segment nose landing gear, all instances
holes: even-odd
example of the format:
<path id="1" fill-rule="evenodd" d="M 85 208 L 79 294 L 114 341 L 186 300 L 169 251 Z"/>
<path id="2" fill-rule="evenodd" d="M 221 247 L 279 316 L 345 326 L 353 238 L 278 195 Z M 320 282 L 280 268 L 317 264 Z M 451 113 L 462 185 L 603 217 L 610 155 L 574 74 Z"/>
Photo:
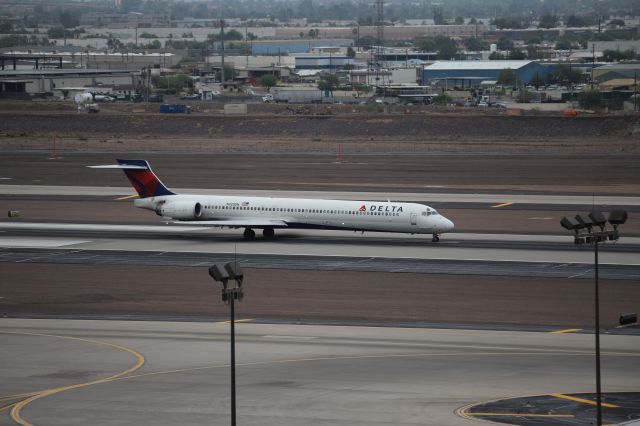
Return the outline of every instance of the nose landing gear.
<path id="1" fill-rule="evenodd" d="M 438 234 L 436 234 L 434 233 L 432 238 L 432 242 L 439 242 L 439 238 Z"/>

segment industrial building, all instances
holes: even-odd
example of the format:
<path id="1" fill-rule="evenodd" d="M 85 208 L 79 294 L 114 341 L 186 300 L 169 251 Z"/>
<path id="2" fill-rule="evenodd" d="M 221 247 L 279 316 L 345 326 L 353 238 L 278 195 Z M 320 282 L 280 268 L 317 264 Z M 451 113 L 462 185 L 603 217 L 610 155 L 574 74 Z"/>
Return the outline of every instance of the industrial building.
<path id="1" fill-rule="evenodd" d="M 478 87 L 483 81 L 492 80 L 498 80 L 501 72 L 505 69 L 511 69 L 515 71 L 518 81 L 529 84 L 534 78 L 545 79 L 552 70 L 552 67 L 546 67 L 534 61 L 522 60 L 499 60 L 497 61 L 437 61 L 430 65 L 424 67 L 422 73 L 422 84 L 427 85 L 431 85 L 438 84 L 463 88 Z"/>
<path id="2" fill-rule="evenodd" d="M 63 69 L 41 69 L 39 70 L 10 70 L 0 71 L 0 98 L 6 98 L 29 99 L 35 96 L 44 96 L 67 97 L 69 93 L 88 87 L 98 87 L 102 86 L 109 87 L 109 92 L 115 86 L 137 87 L 142 84 L 139 74 L 131 71 L 123 70 L 95 70 L 79 69 L 75 70 Z"/>
<path id="3" fill-rule="evenodd" d="M 613 63 L 615 64 L 610 64 L 599 66 L 593 69 L 593 80 L 600 82 L 604 82 L 615 79 L 632 79 L 640 77 L 640 63 Z"/>

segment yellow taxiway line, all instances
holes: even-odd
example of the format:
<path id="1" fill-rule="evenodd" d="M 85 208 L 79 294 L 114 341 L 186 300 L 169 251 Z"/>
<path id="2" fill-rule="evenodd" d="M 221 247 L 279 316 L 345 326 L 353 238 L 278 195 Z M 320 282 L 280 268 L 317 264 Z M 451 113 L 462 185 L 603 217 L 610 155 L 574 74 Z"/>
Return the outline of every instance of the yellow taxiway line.
<path id="1" fill-rule="evenodd" d="M 120 201 L 135 198 L 136 198 L 139 196 L 136 194 L 132 195 L 124 196 L 114 199 L 117 201 Z"/>
<path id="2" fill-rule="evenodd" d="M 565 330 L 561 330 L 550 332 L 550 334 L 561 334 L 572 333 L 577 332 L 583 330 L 581 329 L 563 329 Z"/>
<path id="3" fill-rule="evenodd" d="M 122 377 L 134 372 L 142 367 L 145 362 L 145 357 L 136 351 L 127 347 L 103 341 L 66 336 L 32 333 L 0 331 L 0 333 L 22 335 L 60 338 L 105 346 L 121 350 L 129 353 L 135 356 L 137 360 L 135 365 L 121 372 L 108 377 L 87 382 L 50 389 L 35 393 L 23 400 L 4 408 L 12 407 L 10 414 L 13 421 L 23 426 L 34 426 L 30 423 L 21 417 L 21 413 L 22 409 L 33 401 L 58 393 L 66 391 L 89 386 L 108 382 Z"/>
<path id="4" fill-rule="evenodd" d="M 576 402 L 578 402 L 593 405 L 597 405 L 597 402 L 589 399 L 586 399 L 572 396 L 563 394 L 551 394 L 551 396 L 558 398 L 569 400 Z M 620 408 L 618 405 L 606 403 L 601 403 L 602 407 L 611 408 Z"/>
<path id="5" fill-rule="evenodd" d="M 493 208 L 499 208 L 508 206 L 513 205 L 513 202 L 507 202 L 503 203 L 491 206 Z"/>
<path id="6" fill-rule="evenodd" d="M 245 323 L 250 322 L 254 319 L 250 319 L 251 318 L 247 319 L 237 319 L 233 322 L 236 323 Z M 224 321 L 219 321 L 216 323 L 222 324 L 226 323 L 230 323 L 232 321 L 228 320 L 222 320 Z"/>

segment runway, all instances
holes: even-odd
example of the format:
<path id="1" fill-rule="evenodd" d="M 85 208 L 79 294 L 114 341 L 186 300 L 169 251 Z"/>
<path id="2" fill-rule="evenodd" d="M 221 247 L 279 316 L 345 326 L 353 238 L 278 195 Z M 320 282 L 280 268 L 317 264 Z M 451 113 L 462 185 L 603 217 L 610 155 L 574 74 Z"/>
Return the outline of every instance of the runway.
<path id="1" fill-rule="evenodd" d="M 452 426 L 471 424 L 469 419 L 458 416 L 455 411 L 468 405 L 499 399 L 540 395 L 567 395 L 593 391 L 592 335 L 512 332 L 361 327 L 335 327 L 243 323 L 236 324 L 238 425 L 419 425 Z M 8 425 L 10 416 L 32 425 L 128 424 L 180 425 L 229 424 L 228 323 L 198 323 L 38 320 L 2 319 L 0 333 L 1 351 L 0 412 Z M 604 336 L 602 340 L 604 393 L 636 392 L 640 353 L 635 336 Z M 557 414 L 570 416 L 574 413 L 567 404 L 560 412 L 549 412 L 544 418 L 547 425 L 575 425 Z M 605 422 L 617 423 L 627 410 L 605 407 Z M 593 406 L 583 402 L 581 409 L 593 410 Z M 521 413 L 511 419 L 528 420 Z"/>

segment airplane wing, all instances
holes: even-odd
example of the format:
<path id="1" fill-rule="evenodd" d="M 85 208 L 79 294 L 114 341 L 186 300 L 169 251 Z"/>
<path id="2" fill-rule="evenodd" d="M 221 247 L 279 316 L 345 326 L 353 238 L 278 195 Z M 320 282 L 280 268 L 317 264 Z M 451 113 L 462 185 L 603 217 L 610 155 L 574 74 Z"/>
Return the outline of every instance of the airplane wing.
<path id="1" fill-rule="evenodd" d="M 172 224 L 194 226 L 232 227 L 266 228 L 284 228 L 288 226 L 286 221 L 282 220 L 256 219 L 230 219 L 228 220 L 215 220 L 193 221 L 173 221 Z"/>

